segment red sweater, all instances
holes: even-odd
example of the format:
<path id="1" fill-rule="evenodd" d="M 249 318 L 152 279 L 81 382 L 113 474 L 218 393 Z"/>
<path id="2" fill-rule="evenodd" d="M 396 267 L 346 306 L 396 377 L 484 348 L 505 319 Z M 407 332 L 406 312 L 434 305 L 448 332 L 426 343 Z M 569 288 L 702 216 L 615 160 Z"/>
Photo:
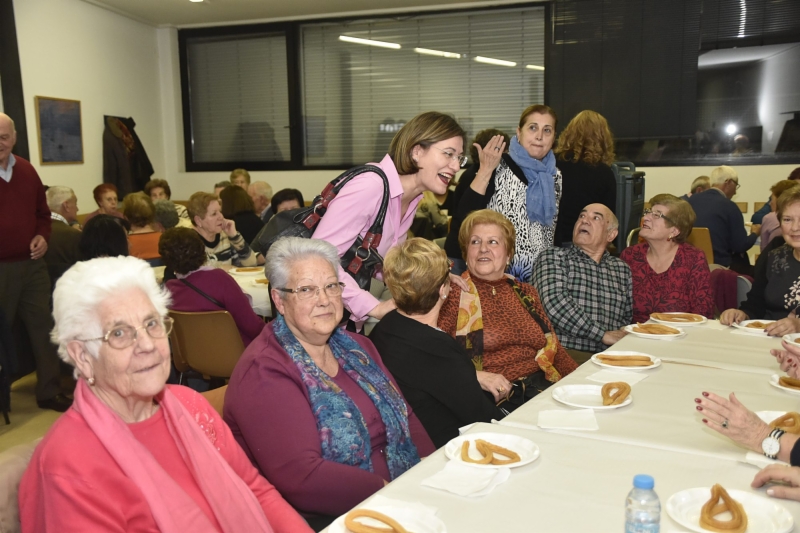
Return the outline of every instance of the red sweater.
<path id="1" fill-rule="evenodd" d="M 30 259 L 30 243 L 37 234 L 49 240 L 51 230 L 51 222 L 50 211 L 47 205 L 44 188 L 36 170 L 27 160 L 15 155 L 15 162 L 10 183 L 0 178 L 0 262 L 14 262 Z"/>

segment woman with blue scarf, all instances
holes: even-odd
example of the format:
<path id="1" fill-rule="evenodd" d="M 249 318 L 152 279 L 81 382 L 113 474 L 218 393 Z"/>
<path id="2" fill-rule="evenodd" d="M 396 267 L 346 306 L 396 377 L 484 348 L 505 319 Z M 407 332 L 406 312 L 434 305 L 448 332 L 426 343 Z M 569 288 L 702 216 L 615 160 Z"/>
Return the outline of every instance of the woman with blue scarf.
<path id="1" fill-rule="evenodd" d="M 501 136 L 496 136 L 483 148 L 476 144 L 481 163 L 479 170 L 461 197 L 451 222 L 449 239 L 458 237 L 461 223 L 470 212 L 487 208 L 501 213 L 512 222 L 516 232 L 516 244 L 508 272 L 520 281 L 529 283 L 533 265 L 541 252 L 553 245 L 562 181 L 552 149 L 555 138 L 557 116 L 551 108 L 545 105 L 532 105 L 525 109 L 521 116 L 515 137 L 511 139 L 509 153 L 503 154 L 504 144 Z"/>
<path id="2" fill-rule="evenodd" d="M 336 248 L 328 242 L 316 239 L 284 238 L 274 244 L 267 255 L 265 267 L 276 309 L 280 313 L 245 350 L 232 375 L 225 398 L 224 415 L 236 439 L 260 471 L 267 476 L 287 501 L 308 518 L 312 527 L 318 528 L 352 508 L 417 463 L 435 449 L 425 430 L 404 399 L 394 379 L 385 367 L 374 345 L 365 337 L 347 332 L 338 326 L 343 314 L 342 287 L 337 274 L 339 259 Z"/>

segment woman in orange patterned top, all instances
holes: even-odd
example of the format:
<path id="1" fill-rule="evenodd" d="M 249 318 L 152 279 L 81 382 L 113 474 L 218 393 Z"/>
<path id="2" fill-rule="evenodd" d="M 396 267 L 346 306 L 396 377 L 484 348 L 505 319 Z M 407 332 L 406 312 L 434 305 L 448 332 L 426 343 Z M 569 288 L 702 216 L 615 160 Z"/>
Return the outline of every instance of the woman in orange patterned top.
<path id="1" fill-rule="evenodd" d="M 451 292 L 439 315 L 439 327 L 459 341 L 473 360 L 481 387 L 492 394 L 499 405 L 508 410 L 514 409 L 575 369 L 577 365 L 560 344 L 534 287 L 517 281 L 505 273 L 515 244 L 515 231 L 510 221 L 495 211 L 485 209 L 471 213 L 464 221 L 459 231 L 459 243 L 468 268 L 462 276 L 467 282 L 470 291 L 462 291 L 455 285 L 451 285 Z"/>

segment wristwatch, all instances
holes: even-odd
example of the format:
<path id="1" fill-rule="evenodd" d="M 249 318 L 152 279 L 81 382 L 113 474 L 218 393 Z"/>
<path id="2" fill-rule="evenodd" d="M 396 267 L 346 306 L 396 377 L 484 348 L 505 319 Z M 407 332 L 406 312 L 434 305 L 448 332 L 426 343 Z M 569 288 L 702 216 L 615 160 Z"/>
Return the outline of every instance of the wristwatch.
<path id="1" fill-rule="evenodd" d="M 780 429 L 774 428 L 768 437 L 763 440 L 761 444 L 762 449 L 765 456 L 770 459 L 776 459 L 780 449 L 780 445 L 779 438 L 786 432 Z"/>

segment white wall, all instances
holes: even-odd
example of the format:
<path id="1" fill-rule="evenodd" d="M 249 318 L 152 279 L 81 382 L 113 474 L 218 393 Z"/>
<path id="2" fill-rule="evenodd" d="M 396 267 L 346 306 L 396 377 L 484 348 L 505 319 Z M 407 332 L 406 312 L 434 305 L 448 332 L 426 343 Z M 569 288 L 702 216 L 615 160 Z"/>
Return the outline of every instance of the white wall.
<path id="1" fill-rule="evenodd" d="M 92 189 L 102 182 L 102 151 L 103 115 L 131 117 L 137 122 L 136 130 L 155 169 L 155 176 L 162 176 L 164 171 L 164 145 L 160 103 L 162 90 L 158 77 L 158 52 L 155 28 L 78 0 L 15 0 L 14 4 L 31 160 L 45 184 L 69 186 L 75 190 L 81 213 L 97 209 L 92 197 Z M 77 100 L 81 102 L 84 163 L 68 165 L 41 165 L 36 122 L 34 99 L 36 95 Z"/>

